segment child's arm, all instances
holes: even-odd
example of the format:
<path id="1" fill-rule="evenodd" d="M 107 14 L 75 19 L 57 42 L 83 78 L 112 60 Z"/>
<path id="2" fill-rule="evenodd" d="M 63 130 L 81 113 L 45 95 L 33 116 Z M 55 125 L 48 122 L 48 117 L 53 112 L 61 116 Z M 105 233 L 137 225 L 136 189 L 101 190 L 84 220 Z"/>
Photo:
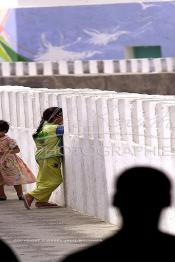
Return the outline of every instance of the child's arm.
<path id="1" fill-rule="evenodd" d="M 10 148 L 9 153 L 14 154 L 21 152 L 20 151 L 20 150 L 17 144 L 15 143 L 11 143 L 9 146 L 9 150 Z"/>
<path id="2" fill-rule="evenodd" d="M 19 147 L 16 145 L 15 147 L 10 149 L 10 153 L 13 154 L 19 153 L 20 151 Z"/>

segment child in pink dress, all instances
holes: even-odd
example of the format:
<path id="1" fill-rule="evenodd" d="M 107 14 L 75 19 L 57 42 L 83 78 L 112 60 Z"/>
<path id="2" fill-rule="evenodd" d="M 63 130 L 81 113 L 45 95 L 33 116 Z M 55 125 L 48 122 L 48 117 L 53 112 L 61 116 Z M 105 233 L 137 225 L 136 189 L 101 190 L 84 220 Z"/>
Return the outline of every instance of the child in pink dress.
<path id="1" fill-rule="evenodd" d="M 20 150 L 15 140 L 12 139 L 6 135 L 9 129 L 9 125 L 6 121 L 2 120 L 0 120 L 0 201 L 4 200 L 8 199 L 7 198 L 4 191 L 4 185 L 13 186 L 14 186 L 15 190 L 20 201 L 23 197 L 22 184 L 26 184 L 33 183 L 36 181 L 35 177 L 31 171 L 19 156 L 15 154 L 20 152 Z"/>

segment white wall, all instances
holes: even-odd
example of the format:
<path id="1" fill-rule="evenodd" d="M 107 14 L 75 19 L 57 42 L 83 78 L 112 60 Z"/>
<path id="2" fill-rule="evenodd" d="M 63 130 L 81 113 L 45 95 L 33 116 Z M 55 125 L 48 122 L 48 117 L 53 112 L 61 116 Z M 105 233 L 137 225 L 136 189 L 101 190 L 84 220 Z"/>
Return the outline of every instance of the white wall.
<path id="1" fill-rule="evenodd" d="M 0 87 L 0 118 L 10 121 L 12 127 L 10 133 L 18 142 L 21 149 L 21 156 L 37 175 L 37 167 L 34 158 L 35 147 L 31 137 L 32 133 L 37 126 L 40 120 L 41 114 L 46 107 L 57 105 L 63 107 L 65 132 L 64 136 L 65 158 L 64 182 L 65 194 L 63 194 L 63 186 L 54 192 L 51 199 L 63 205 L 65 200 L 68 206 L 83 213 L 95 216 L 110 223 L 120 223 L 120 218 L 118 213 L 111 206 L 111 202 L 114 191 L 114 180 L 122 170 L 129 167 L 142 164 L 157 167 L 167 172 L 173 184 L 173 206 L 175 203 L 175 178 L 174 173 L 175 167 L 174 144 L 175 130 L 174 120 L 175 108 L 175 96 L 167 96 L 121 93 L 87 89 L 62 89 L 57 90 L 45 89 L 32 89 L 20 87 Z M 175 207 L 168 209 L 164 214 L 161 225 L 164 230 L 175 233 Z M 33 189 L 29 184 L 27 190 Z"/>
<path id="2" fill-rule="evenodd" d="M 149 2 L 160 2 L 160 0 L 153 0 L 155 1 L 147 0 L 143 1 L 137 0 L 73 0 L 75 1 L 67 0 L 37 0 L 39 1 L 31 0 L 7 0 L 5 1 L 1 1 L 0 4 L 0 8 L 11 8 L 30 7 L 40 7 L 59 6 L 63 6 L 86 5 L 102 4 L 119 3 L 123 3 L 142 2 L 146 3 Z M 161 0 L 161 2 L 167 2 L 170 0 Z"/>

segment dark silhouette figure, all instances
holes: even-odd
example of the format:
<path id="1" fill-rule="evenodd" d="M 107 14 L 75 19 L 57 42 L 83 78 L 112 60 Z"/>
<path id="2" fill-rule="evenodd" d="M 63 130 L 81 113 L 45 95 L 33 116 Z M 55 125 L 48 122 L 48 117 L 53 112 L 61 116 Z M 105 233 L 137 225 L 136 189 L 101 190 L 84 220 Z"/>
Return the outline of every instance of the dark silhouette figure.
<path id="1" fill-rule="evenodd" d="M 0 240 L 0 261 L 15 262 L 19 262 L 18 258 L 17 257 L 8 244 L 7 245 L 4 241 Z"/>
<path id="2" fill-rule="evenodd" d="M 162 209 L 168 207 L 171 201 L 170 195 L 171 185 L 169 180 L 164 173 L 154 168 L 144 167 L 141 166 L 129 169 L 123 172 L 119 177 L 116 184 L 116 191 L 113 200 L 113 205 L 120 210 L 123 220 L 122 228 L 114 235 L 95 245 L 70 255 L 63 260 L 64 262 L 79 261 L 114 261 L 126 261 L 130 262 L 137 261 L 141 262 L 145 261 L 150 262 L 156 261 L 165 262 L 175 261 L 175 236 L 161 232 L 158 227 L 159 225 L 159 220 Z"/>

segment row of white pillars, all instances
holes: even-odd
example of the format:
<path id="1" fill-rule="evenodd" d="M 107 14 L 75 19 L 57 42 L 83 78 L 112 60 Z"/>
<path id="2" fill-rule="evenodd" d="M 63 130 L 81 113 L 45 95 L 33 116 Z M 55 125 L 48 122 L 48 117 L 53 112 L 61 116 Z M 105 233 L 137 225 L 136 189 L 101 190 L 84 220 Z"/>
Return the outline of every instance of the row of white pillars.
<path id="1" fill-rule="evenodd" d="M 156 58 L 134 59 L 112 60 L 91 60 L 83 61 L 79 60 L 73 61 L 61 61 L 53 62 L 49 61 L 37 62 L 4 62 L 0 63 L 0 76 L 5 77 L 12 77 L 16 76 L 20 77 L 25 76 L 38 76 L 68 75 L 76 75 L 99 74 L 136 74 L 145 73 L 143 74 L 152 73 L 163 73 L 168 72 L 170 73 L 175 71 L 175 58 L 171 57 L 170 58 Z"/>
<path id="2" fill-rule="evenodd" d="M 154 166 L 163 169 L 171 179 L 173 184 L 173 204 L 175 195 L 175 176 L 174 174 L 175 162 L 174 152 L 175 148 L 175 126 L 174 122 L 175 108 L 175 96 L 144 95 L 85 89 L 81 90 L 64 89 L 60 90 L 40 89 L 32 89 L 20 87 L 1 87 L 0 92 L 0 118 L 11 122 L 11 126 L 10 135 L 17 139 L 21 150 L 21 156 L 34 172 L 37 174 L 37 166 L 34 158 L 35 146 L 32 139 L 32 134 L 38 125 L 43 111 L 48 107 L 53 106 L 60 106 L 63 108 L 65 132 L 64 137 L 65 159 L 65 178 L 64 193 L 62 187 L 54 192 L 52 199 L 61 204 L 65 203 L 69 206 L 83 213 L 95 216 L 110 223 L 118 223 L 120 219 L 111 205 L 112 198 L 114 191 L 114 182 L 119 173 L 126 168 L 132 166 L 141 164 Z M 175 215 L 174 209 L 170 208 L 165 215 L 162 224 L 165 230 L 175 231 L 175 224 L 172 219 Z M 26 190 L 31 190 L 32 186 L 27 186 Z"/>

